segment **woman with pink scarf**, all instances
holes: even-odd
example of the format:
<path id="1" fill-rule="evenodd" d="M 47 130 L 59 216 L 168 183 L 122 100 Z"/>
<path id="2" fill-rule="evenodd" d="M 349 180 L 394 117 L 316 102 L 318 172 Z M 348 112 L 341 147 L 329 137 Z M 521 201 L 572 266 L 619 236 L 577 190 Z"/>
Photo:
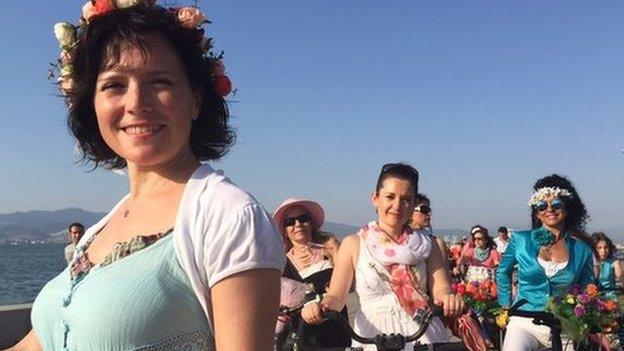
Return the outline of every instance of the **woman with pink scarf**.
<path id="1" fill-rule="evenodd" d="M 437 245 L 433 245 L 427 233 L 411 229 L 408 224 L 414 208 L 414 200 L 418 190 L 418 172 L 408 164 L 396 163 L 383 166 L 371 199 L 376 211 L 378 218 L 362 227 L 358 233 L 345 238 L 338 253 L 327 293 L 321 302 L 308 304 L 301 313 L 308 323 L 317 324 L 323 322 L 322 310 L 339 311 L 345 306 L 351 286 L 355 282 L 355 288 L 360 300 L 361 310 L 356 314 L 353 327 L 358 334 L 369 337 L 382 333 L 400 333 L 406 335 L 414 332 L 420 327 L 416 318 L 427 306 L 430 299 L 443 305 L 445 316 L 458 317 L 464 308 L 462 298 L 451 293 L 450 278 Z M 428 344 L 448 341 L 449 334 L 440 319 L 435 318 L 419 342 Z M 358 345 L 367 350 L 375 350 L 373 345 Z M 413 344 L 406 346 L 406 350 L 413 348 Z"/>

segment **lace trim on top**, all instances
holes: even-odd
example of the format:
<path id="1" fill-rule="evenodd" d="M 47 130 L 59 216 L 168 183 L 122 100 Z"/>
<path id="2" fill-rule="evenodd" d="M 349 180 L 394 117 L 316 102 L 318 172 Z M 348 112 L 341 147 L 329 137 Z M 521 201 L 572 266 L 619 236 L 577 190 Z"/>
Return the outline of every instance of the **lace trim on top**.
<path id="1" fill-rule="evenodd" d="M 149 246 L 170 233 L 174 230 L 172 229 L 165 232 L 149 235 L 139 235 L 134 237 L 127 241 L 115 243 L 112 250 L 107 254 L 103 260 L 98 266 L 103 267 L 109 265 L 118 260 L 128 256 Z M 88 273 L 94 265 L 89 259 L 86 249 L 79 253 L 71 265 L 70 272 L 72 279 L 75 279 Z"/>
<path id="2" fill-rule="evenodd" d="M 551 278 L 567 266 L 568 262 L 568 261 L 556 263 L 552 261 L 547 261 L 543 259 L 540 257 L 538 257 L 538 262 L 544 269 L 545 273 L 548 278 Z"/>
<path id="3" fill-rule="evenodd" d="M 214 350 L 214 344 L 212 335 L 207 330 L 200 330 L 189 333 L 175 336 L 159 343 L 138 348 L 133 350 L 140 351 L 168 351 L 172 350 L 177 351 L 185 351 Z"/>

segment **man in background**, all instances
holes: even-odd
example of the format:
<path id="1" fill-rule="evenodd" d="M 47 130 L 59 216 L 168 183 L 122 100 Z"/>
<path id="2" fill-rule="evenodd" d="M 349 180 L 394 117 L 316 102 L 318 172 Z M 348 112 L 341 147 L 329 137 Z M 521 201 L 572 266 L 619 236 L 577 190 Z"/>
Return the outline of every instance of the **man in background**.
<path id="1" fill-rule="evenodd" d="M 64 252 L 65 258 L 68 264 L 73 258 L 74 252 L 76 245 L 81 238 L 84 233 L 84 225 L 78 222 L 76 222 L 69 225 L 68 232 L 71 243 L 65 247 Z"/>
<path id="2" fill-rule="evenodd" d="M 496 250 L 500 253 L 504 253 L 508 245 L 509 241 L 508 229 L 504 226 L 500 226 L 498 230 L 498 235 L 494 240 L 497 246 Z"/>

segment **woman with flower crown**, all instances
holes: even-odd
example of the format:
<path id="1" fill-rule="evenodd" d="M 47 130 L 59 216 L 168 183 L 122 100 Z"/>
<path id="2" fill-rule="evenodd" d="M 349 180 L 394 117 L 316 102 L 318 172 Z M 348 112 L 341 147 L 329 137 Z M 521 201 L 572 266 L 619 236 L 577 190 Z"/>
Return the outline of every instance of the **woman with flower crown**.
<path id="1" fill-rule="evenodd" d="M 363 226 L 358 233 L 344 239 L 337 256 L 327 293 L 320 303 L 310 303 L 302 310 L 302 317 L 309 323 L 318 324 L 323 322 L 322 310 L 340 311 L 346 303 L 353 282 L 360 301 L 361 310 L 356 314 L 353 327 L 361 336 L 370 337 L 383 333 L 400 333 L 405 335 L 414 333 L 419 327 L 417 318 L 427 307 L 429 296 L 436 302 L 442 303 L 446 316 L 458 316 L 464 308 L 462 298 L 451 293 L 448 271 L 437 245 L 433 244 L 427 232 L 413 230 L 408 226 L 414 207 L 414 203 L 418 188 L 418 172 L 408 164 L 386 164 L 381 170 L 372 199 L 378 219 Z M 424 343 L 431 343 L 448 341 L 449 336 L 440 319 L 435 318 L 420 341 Z M 367 350 L 376 350 L 374 345 L 358 345 Z M 412 349 L 414 345 L 407 345 L 405 350 Z"/>
<path id="2" fill-rule="evenodd" d="M 219 56 L 211 54 L 211 40 L 203 36 L 204 17 L 197 8 L 165 9 L 148 0 L 95 0 L 84 5 L 81 23 L 77 28 L 67 22 L 54 27 L 61 46 L 60 85 L 69 109 L 68 124 L 80 147 L 85 161 L 113 170 L 126 169 L 130 191 L 105 217 L 87 231 L 77 246 L 74 257 L 67 268 L 42 289 L 32 308 L 33 331 L 13 350 L 272 350 L 273 333 L 278 311 L 280 271 L 284 268 L 283 244 L 270 217 L 252 197 L 232 183 L 220 172 L 201 162 L 220 159 L 234 142 L 234 136 L 228 124 L 228 112 L 224 97 L 231 89 Z"/>
<path id="3" fill-rule="evenodd" d="M 499 302 L 503 308 L 509 308 L 515 301 L 524 300 L 529 301 L 518 309 L 529 311 L 545 311 L 549 297 L 564 294 L 573 283 L 584 287 L 594 282 L 594 274 L 592 266 L 593 256 L 590 240 L 583 230 L 588 216 L 585 207 L 572 183 L 566 178 L 555 174 L 539 179 L 534 186 L 534 192 L 529 201 L 533 230 L 516 232 L 512 237 L 497 271 L 497 278 Z M 550 329 L 546 326 L 533 324 L 530 318 L 512 316 L 509 321 L 502 351 L 514 351 L 537 350 L 543 347 L 550 347 Z M 513 302 L 511 296 L 511 276 L 515 265 L 518 265 L 518 292 Z"/>

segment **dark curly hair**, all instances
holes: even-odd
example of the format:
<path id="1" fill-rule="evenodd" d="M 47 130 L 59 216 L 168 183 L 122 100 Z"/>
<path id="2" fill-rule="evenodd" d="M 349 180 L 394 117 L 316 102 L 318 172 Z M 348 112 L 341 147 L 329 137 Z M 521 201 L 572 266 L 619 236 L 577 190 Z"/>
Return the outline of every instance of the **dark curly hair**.
<path id="1" fill-rule="evenodd" d="M 380 189 L 382 188 L 383 182 L 386 178 L 397 178 L 411 182 L 414 198 L 418 192 L 418 186 L 419 174 L 417 170 L 413 167 L 405 163 L 389 163 L 384 165 L 383 165 L 378 178 L 374 192 L 378 194 Z"/>
<path id="2" fill-rule="evenodd" d="M 202 102 L 198 117 L 192 124 L 190 135 L 191 150 L 200 161 L 218 159 L 227 153 L 235 140 L 235 134 L 228 125 L 229 112 L 225 100 L 215 92 L 211 73 L 218 62 L 219 57 L 204 54 L 199 46 L 202 35 L 201 31 L 184 28 L 173 12 L 159 6 L 138 5 L 130 8 L 112 11 L 104 15 L 94 17 L 87 26 L 83 26 L 79 32 L 77 43 L 72 54 L 72 78 L 74 82 L 72 89 L 66 96 L 69 108 L 67 125 L 70 131 L 79 143 L 82 161 L 110 169 L 118 169 L 126 167 L 126 161 L 114 152 L 105 142 L 99 131 L 94 105 L 95 86 L 98 75 L 101 70 L 118 64 L 123 46 L 128 43 L 139 49 L 147 57 L 151 48 L 150 35 L 161 35 L 170 45 L 181 60 L 192 89 L 200 94 Z"/>
<path id="3" fill-rule="evenodd" d="M 601 241 L 605 241 L 607 245 L 609 251 L 608 252 L 607 258 L 614 258 L 617 251 L 617 249 L 610 238 L 604 233 L 602 232 L 594 232 L 596 233 L 592 233 L 591 237 L 593 241 L 594 245 L 594 247 L 597 251 L 596 245 Z"/>
<path id="4" fill-rule="evenodd" d="M 593 243 L 585 231 L 585 226 L 589 218 L 587 211 L 576 190 L 570 181 L 566 178 L 557 174 L 551 174 L 536 181 L 533 187 L 536 192 L 539 188 L 550 187 L 556 187 L 570 191 L 573 195 L 570 197 L 565 197 L 561 198 L 565 205 L 566 214 L 565 223 L 565 230 L 578 239 L 587 243 L 593 249 Z M 537 217 L 537 210 L 533 207 L 531 207 L 532 228 L 535 229 L 541 227 L 542 223 Z"/>

